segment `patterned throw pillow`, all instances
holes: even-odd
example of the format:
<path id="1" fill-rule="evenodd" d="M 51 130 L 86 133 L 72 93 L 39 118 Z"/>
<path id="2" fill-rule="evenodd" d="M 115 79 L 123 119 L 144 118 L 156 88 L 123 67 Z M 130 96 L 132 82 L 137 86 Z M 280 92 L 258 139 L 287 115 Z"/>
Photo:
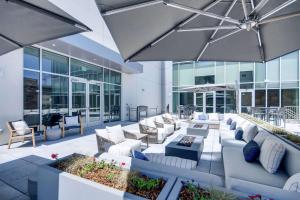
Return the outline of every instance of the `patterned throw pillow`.
<path id="1" fill-rule="evenodd" d="M 243 127 L 244 132 L 243 133 L 243 140 L 247 142 L 247 143 L 254 139 L 255 136 L 257 135 L 258 131 L 257 125 L 253 124 L 247 124 L 249 125 L 245 126 L 245 128 Z"/>
<path id="2" fill-rule="evenodd" d="M 284 145 L 269 137 L 263 142 L 261 149 L 261 154 L 260 152 L 259 160 L 263 167 L 270 173 L 275 173 L 278 169 L 285 153 L 285 149 Z"/>
<path id="3" fill-rule="evenodd" d="M 233 122 L 232 122 L 230 126 L 230 130 L 235 130 L 236 128 L 236 121 L 235 121 Z"/>
<path id="4" fill-rule="evenodd" d="M 298 174 L 295 174 L 288 179 L 285 184 L 283 188 L 283 190 L 286 190 L 292 192 L 299 192 L 300 194 L 300 173 L 296 173 Z"/>
<path id="5" fill-rule="evenodd" d="M 12 125 L 16 131 L 16 134 L 19 135 L 25 135 L 31 133 L 31 131 L 28 126 L 24 121 L 14 121 L 16 122 L 12 122 Z"/>

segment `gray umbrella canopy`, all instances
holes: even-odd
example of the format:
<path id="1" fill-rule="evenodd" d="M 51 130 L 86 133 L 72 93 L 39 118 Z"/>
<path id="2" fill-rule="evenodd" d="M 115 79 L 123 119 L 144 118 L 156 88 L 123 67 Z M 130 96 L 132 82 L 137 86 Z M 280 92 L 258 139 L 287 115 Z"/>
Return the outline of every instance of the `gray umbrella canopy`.
<path id="1" fill-rule="evenodd" d="M 90 30 L 89 28 L 66 13 L 62 10 L 46 0 L 0 0 L 0 55 L 21 47 L 52 39 L 70 35 Z"/>
<path id="2" fill-rule="evenodd" d="M 252 61 L 261 62 L 270 60 L 291 52 L 300 49 L 300 0 L 151 0 L 96 0 L 97 5 L 124 59 L 128 61 L 147 61 L 162 60 L 181 61 L 186 60 L 227 61 Z"/>

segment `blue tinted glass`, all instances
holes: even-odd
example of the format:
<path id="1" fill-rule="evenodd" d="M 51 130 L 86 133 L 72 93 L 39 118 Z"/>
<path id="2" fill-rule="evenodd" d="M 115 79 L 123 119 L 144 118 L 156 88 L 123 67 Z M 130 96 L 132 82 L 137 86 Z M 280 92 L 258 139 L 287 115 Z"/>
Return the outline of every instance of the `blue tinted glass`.
<path id="1" fill-rule="evenodd" d="M 40 65 L 39 53 L 39 49 L 37 48 L 31 47 L 27 47 L 25 48 L 24 49 L 24 68 L 39 70 L 40 69 L 39 65 Z"/>
<path id="2" fill-rule="evenodd" d="M 42 58 L 43 56 L 42 61 L 43 71 L 60 74 L 67 75 L 69 74 L 69 70 L 68 57 L 63 56 L 53 53 L 45 51 L 43 51 Z"/>

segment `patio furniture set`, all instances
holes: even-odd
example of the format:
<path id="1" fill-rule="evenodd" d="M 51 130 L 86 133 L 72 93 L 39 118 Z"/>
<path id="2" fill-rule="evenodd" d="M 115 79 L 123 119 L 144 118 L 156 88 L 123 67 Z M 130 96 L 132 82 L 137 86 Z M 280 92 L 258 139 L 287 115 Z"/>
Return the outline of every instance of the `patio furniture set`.
<path id="1" fill-rule="evenodd" d="M 32 141 L 34 148 L 37 135 L 38 136 L 43 135 L 44 141 L 49 140 L 54 140 L 59 139 L 65 137 L 66 132 L 74 129 L 79 130 L 80 135 L 83 135 L 84 129 L 82 118 L 80 115 L 72 116 L 62 116 L 61 118 L 56 115 L 52 115 L 49 119 L 48 123 L 44 123 L 42 130 L 37 130 L 33 127 L 29 127 L 24 120 L 20 120 L 7 122 L 7 127 L 10 135 L 9 136 L 8 148 L 10 148 L 12 142 L 17 141 L 24 141 L 28 139 Z"/>

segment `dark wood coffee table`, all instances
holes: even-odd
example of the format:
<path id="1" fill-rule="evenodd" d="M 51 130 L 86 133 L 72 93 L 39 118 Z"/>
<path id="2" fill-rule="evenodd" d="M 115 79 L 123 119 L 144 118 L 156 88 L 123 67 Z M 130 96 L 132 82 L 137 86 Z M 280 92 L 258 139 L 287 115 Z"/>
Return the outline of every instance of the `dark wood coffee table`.
<path id="1" fill-rule="evenodd" d="M 190 146 L 186 146 L 178 144 L 182 139 L 184 137 L 188 135 L 178 135 L 175 139 L 165 146 L 165 155 L 168 156 L 173 156 L 182 158 L 187 159 L 194 160 L 198 162 L 200 159 L 203 149 L 204 144 L 203 143 L 203 137 L 201 136 L 187 136 L 190 137 L 194 137 L 194 139 L 191 145 Z"/>

